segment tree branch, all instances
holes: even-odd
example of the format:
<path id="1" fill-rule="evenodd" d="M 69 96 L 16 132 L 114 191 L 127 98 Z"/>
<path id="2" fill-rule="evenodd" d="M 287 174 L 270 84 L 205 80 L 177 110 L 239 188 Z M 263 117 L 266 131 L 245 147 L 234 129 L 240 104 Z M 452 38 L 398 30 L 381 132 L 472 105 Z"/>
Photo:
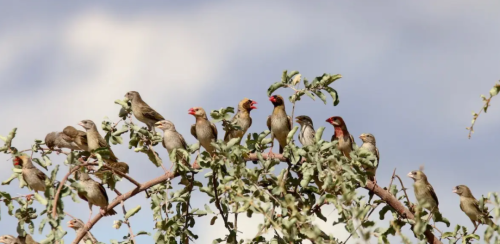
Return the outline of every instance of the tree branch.
<path id="1" fill-rule="evenodd" d="M 106 212 L 114 208 L 123 201 L 125 201 L 141 192 L 146 190 L 153 186 L 173 179 L 174 178 L 179 176 L 179 174 L 173 174 L 169 173 L 158 177 L 151 180 L 142 184 L 138 187 L 114 199 L 106 208 Z M 90 222 L 89 225 L 85 225 L 81 232 L 78 234 L 72 244 L 78 244 L 79 242 L 84 236 L 103 216 L 100 211 Z"/>
<path id="2" fill-rule="evenodd" d="M 397 211 L 400 215 L 409 219 L 413 219 L 416 217 L 410 211 L 391 194 L 378 186 L 371 181 L 367 181 L 367 183 L 365 187 L 365 189 L 371 190 L 378 196 L 383 200 L 390 206 Z M 442 244 L 442 242 L 437 238 L 434 235 L 431 230 L 426 230 L 424 233 L 428 243 L 433 244 Z"/>
<path id="3" fill-rule="evenodd" d="M 215 204 L 219 211 L 222 217 L 226 228 L 229 230 L 230 228 L 228 224 L 227 216 L 226 214 L 225 216 L 220 203 L 217 187 L 218 187 L 217 181 L 217 177 L 216 172 L 213 172 L 212 182 L 213 184 L 215 196 Z"/>

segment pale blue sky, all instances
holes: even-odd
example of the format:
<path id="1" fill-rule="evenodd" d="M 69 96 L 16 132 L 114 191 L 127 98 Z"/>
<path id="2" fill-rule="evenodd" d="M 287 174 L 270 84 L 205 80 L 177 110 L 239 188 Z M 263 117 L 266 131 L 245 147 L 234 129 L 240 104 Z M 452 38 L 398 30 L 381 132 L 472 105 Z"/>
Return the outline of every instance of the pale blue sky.
<path id="1" fill-rule="evenodd" d="M 260 1 L 242 2 L 218 1 L 191 3 L 154 1 L 147 4 L 128 1 L 117 3 L 79 2 L 5 3 L 0 10 L 0 102 L 4 116 L 0 121 L 0 134 L 5 135 L 14 127 L 18 127 L 18 136 L 14 143 L 19 148 L 28 148 L 35 138 L 42 139 L 47 132 L 59 130 L 70 124 L 75 126 L 83 118 L 100 122 L 106 116 L 116 121 L 119 107 L 112 102 L 130 90 L 138 90 L 145 100 L 165 117 L 173 121 L 189 143 L 195 142 L 188 130 L 194 119 L 186 113 L 190 107 L 201 106 L 208 110 L 234 105 L 245 96 L 258 101 L 258 109 L 252 112 L 254 122 L 250 131 L 259 132 L 265 129 L 265 119 L 273 109 L 266 95 L 267 86 L 280 79 L 282 70 L 299 70 L 305 77 L 312 78 L 323 73 L 340 73 L 345 77 L 333 84 L 340 96 L 340 104 L 336 107 L 305 99 L 297 106 L 296 115 L 306 114 L 313 118 L 316 128 L 326 125 L 325 138 L 329 138 L 334 130 L 323 121 L 329 116 L 338 115 L 344 117 L 350 132 L 355 135 L 368 132 L 376 136 L 381 158 L 377 179 L 381 185 L 388 185 L 393 168 L 402 176 L 424 164 L 426 172 L 438 195 L 442 213 L 454 223 L 472 226 L 469 219 L 459 210 L 459 198 L 450 191 L 457 184 L 467 184 L 477 197 L 490 191 L 499 191 L 497 173 L 500 169 L 495 157 L 497 148 L 493 135 L 500 132 L 500 101 L 494 101 L 489 113 L 481 116 L 472 139 L 468 141 L 466 128 L 470 123 L 472 111 L 481 108 L 480 94 L 485 94 L 500 77 L 500 30 L 499 3 L 495 1 L 425 1 L 381 3 L 332 1 L 313 4 L 296 1 Z M 131 175 L 141 182 L 162 173 L 150 163 L 145 155 L 128 151 L 125 146 L 113 146 L 114 151 L 131 165 Z M 133 217 L 133 230 L 151 230 L 152 224 L 149 204 L 143 194 L 126 203 L 128 209 L 143 203 L 142 215 Z M 111 229 L 113 217 L 102 219 L 93 231 L 99 240 L 119 239 L 128 231 Z M 208 226 L 209 218 L 204 218 L 193 231 L 202 238 L 195 243 L 210 243 L 203 238 L 217 238 L 227 233 L 220 226 Z M 15 218 L 6 215 L 5 207 L 1 207 L 0 235 L 15 233 Z M 88 216 L 87 203 L 68 203 L 68 211 L 86 221 Z M 11 163 L 4 154 L 0 180 L 6 180 L 10 174 Z M 15 180 L 11 186 L 0 186 L 0 190 L 25 195 L 27 190 L 18 188 Z M 249 238 L 257 232 L 255 224 L 248 220 Z M 132 187 L 124 181 L 117 187 L 123 192 Z M 69 230 L 65 240 L 70 243 L 75 233 Z M 139 243 L 151 243 L 150 237 L 140 237 Z M 55 163 L 60 163 L 65 159 L 61 156 L 52 158 Z M 157 147 L 163 158 L 167 158 L 166 150 Z M 404 177 L 406 187 L 411 186 L 411 180 Z M 199 202 L 203 202 L 203 194 L 196 193 Z M 36 240 L 44 239 L 37 233 Z"/>

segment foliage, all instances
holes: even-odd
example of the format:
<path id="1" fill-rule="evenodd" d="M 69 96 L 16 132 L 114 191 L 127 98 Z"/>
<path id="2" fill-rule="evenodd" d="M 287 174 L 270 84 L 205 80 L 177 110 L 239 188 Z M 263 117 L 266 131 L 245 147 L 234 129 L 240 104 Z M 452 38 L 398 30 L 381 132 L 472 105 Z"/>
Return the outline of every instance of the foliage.
<path id="1" fill-rule="evenodd" d="M 500 80 L 491 90 L 490 88 L 489 94 L 491 95 L 487 99 L 485 95 L 481 95 L 482 101 L 483 99 L 483 106 L 480 110 L 479 112 L 472 112 L 473 118 L 470 127 L 466 127 L 466 128 L 469 132 L 468 138 L 470 139 L 472 135 L 474 132 L 474 126 L 476 122 L 477 119 L 481 113 L 482 112 L 487 113 L 488 107 L 489 109 L 491 99 L 495 96 L 500 92 Z"/>
<path id="2" fill-rule="evenodd" d="M 386 243 L 398 236 L 397 242 L 410 243 L 416 239 L 422 242 L 447 239 L 450 243 L 480 241 L 499 244 L 499 228 L 488 227 L 483 237 L 469 231 L 465 226 L 455 225 L 454 229 L 442 231 L 430 224 L 430 216 L 422 207 L 411 203 L 403 185 L 391 184 L 384 190 L 369 180 L 366 169 L 378 165 L 375 155 L 355 147 L 347 159 L 337 148 L 337 143 L 322 139 L 324 127 L 317 129 L 314 146 L 300 147 L 294 141 L 298 126 L 289 133 L 283 155 L 270 156 L 264 152 L 271 144 L 270 131 L 248 134 L 242 143 L 234 139 L 226 143 L 220 139 L 212 144 L 216 149 L 212 156 L 205 151 L 198 155 L 193 166 L 182 164 L 184 160 L 192 162 L 191 156 L 200 148 L 198 143 L 188 146 L 189 150 L 179 154 L 174 151 L 169 157 L 175 164 L 172 175 L 162 176 L 137 186 L 111 203 L 113 208 L 122 203 L 123 217 L 117 216 L 113 227 L 118 229 L 128 225 L 129 233 L 120 241 L 111 239 L 111 243 L 133 243 L 143 235 L 151 235 L 145 231 L 133 232 L 131 226 L 134 216 L 140 214 L 141 206 L 126 211 L 123 202 L 144 189 L 149 199 L 155 225 L 153 236 L 155 243 L 188 243 L 199 238 L 192 230 L 199 216 L 211 217 L 211 225 L 218 221 L 224 224 L 227 233 L 212 242 L 215 243 L 301 243 L 305 240 L 315 243 L 346 243 L 319 226 L 315 220 L 328 221 L 323 211 L 326 205 L 333 206 L 339 214 L 333 225 L 342 224 L 354 238 L 367 241 L 376 237 L 379 243 Z M 63 152 L 66 156 L 64 164 L 72 170 L 63 177 L 58 174 L 60 165 L 52 166 L 53 151 L 43 147 L 43 142 L 37 139 L 31 149 L 19 151 L 12 144 L 17 129 L 13 129 L 6 137 L 0 137 L 6 143 L 0 150 L 13 156 L 30 151 L 34 162 L 46 170 L 52 169 L 45 183 L 48 189 L 42 195 L 36 194 L 13 198 L 9 193 L 0 191 L 0 199 L 8 209 L 7 213 L 18 218 L 17 232 L 21 236 L 34 232 L 33 219 L 42 218 L 37 230 L 47 236 L 41 243 L 61 243 L 67 232 L 61 222 L 65 216 L 64 207 L 69 197 L 77 203 L 76 191 L 80 185 L 71 176 L 90 167 L 98 167 L 88 172 L 93 173 L 103 166 L 103 158 L 109 157 L 109 152 L 102 148 L 92 152 Z M 133 123 L 130 105 L 127 100 L 115 100 L 120 107 L 118 122 L 113 123 L 106 118 L 101 124 L 106 140 L 113 145 L 125 144 L 124 138 L 128 133 L 128 148 L 145 155 L 158 168 L 164 163 L 155 150 L 156 146 L 162 139 L 158 133 L 153 133 Z M 336 90 L 330 86 L 342 76 L 326 74 L 314 78 L 311 83 L 297 71 L 283 71 L 282 80 L 271 85 L 267 92 L 269 96 L 281 88 L 292 89 L 295 93 L 288 98 L 294 107 L 304 94 L 314 99 L 318 98 L 327 104 L 326 92 L 332 97 L 334 107 L 339 104 L 339 97 Z M 244 230 L 238 229 L 237 215 L 245 215 L 250 218 L 256 215 L 264 215 L 264 220 L 259 226 L 260 231 L 251 240 L 245 240 L 238 236 Z M 240 128 L 228 121 L 235 109 L 228 107 L 210 112 L 214 122 L 223 124 L 224 130 Z M 495 222 L 500 218 L 500 200 L 497 193 L 489 193 L 486 198 L 480 198 L 481 209 L 487 201 L 493 204 L 492 212 Z M 131 174 L 128 178 L 109 173 L 102 182 L 111 190 L 125 178 L 135 184 Z M 192 192 L 196 190 L 204 194 L 204 209 L 191 208 Z M 13 167 L 11 177 L 1 183 L 8 184 L 18 178 L 21 188 L 26 187 L 20 168 Z M 371 203 L 365 202 L 365 190 L 372 191 L 381 198 Z M 432 219 L 449 227 L 451 223 L 439 214 Z M 46 208 L 40 212 L 35 211 L 34 203 Z M 275 233 L 270 239 L 261 235 L 268 232 Z M 172 184 L 172 178 L 179 178 L 179 184 Z M 402 231 L 406 225 L 412 232 Z M 253 160 L 255 166 L 246 163 Z M 394 173 L 393 179 L 400 178 Z M 412 237 L 403 233 L 413 233 Z"/>

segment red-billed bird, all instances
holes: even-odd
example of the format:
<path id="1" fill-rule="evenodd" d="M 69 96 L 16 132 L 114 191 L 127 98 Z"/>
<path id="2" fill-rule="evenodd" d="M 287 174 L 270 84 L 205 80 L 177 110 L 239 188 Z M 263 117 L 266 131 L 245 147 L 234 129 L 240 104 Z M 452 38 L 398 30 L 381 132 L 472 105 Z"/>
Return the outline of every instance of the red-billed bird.
<path id="1" fill-rule="evenodd" d="M 287 138 L 288 134 L 291 130 L 291 125 L 292 121 L 290 116 L 287 115 L 285 108 L 284 100 L 282 96 L 278 95 L 272 95 L 269 99 L 274 106 L 273 112 L 269 117 L 268 115 L 267 124 L 268 128 L 271 132 L 272 143 L 269 154 L 273 154 L 272 152 L 272 148 L 274 145 L 274 138 L 278 139 L 279 145 L 279 153 L 283 153 L 283 149 L 287 144 Z"/>
<path id="2" fill-rule="evenodd" d="M 13 161 L 14 161 L 14 165 L 18 165 L 22 166 L 22 176 L 24 180 L 31 189 L 38 193 L 38 191 L 42 191 L 44 192 L 46 188 L 45 183 L 45 179 L 47 179 L 47 176 L 41 171 L 33 165 L 32 160 L 28 157 L 24 155 L 20 155 L 22 156 L 16 156 Z"/>
<path id="3" fill-rule="evenodd" d="M 252 124 L 252 119 L 250 116 L 250 111 L 258 108 L 254 106 L 257 102 L 247 98 L 243 98 L 238 105 L 238 110 L 231 121 L 234 124 L 241 127 L 241 130 L 234 130 L 226 131 L 224 138 L 224 140 L 227 144 L 231 139 L 236 138 L 240 138 L 240 139 L 244 136 L 248 129 Z"/>
<path id="4" fill-rule="evenodd" d="M 338 145 L 337 147 L 343 154 L 345 156 L 349 159 L 351 159 L 350 154 L 350 152 L 354 150 L 354 145 L 356 145 L 355 141 L 353 137 L 349 132 L 343 119 L 339 116 L 334 116 L 329 118 L 325 121 L 327 122 L 334 126 L 334 134 L 332 137 L 331 141 L 338 141 Z"/>
<path id="5" fill-rule="evenodd" d="M 196 123 L 191 126 L 191 133 L 200 143 L 200 145 L 204 147 L 206 151 L 212 154 L 215 149 L 210 143 L 217 141 L 217 127 L 211 122 L 207 119 L 206 113 L 204 109 L 200 107 L 193 107 L 188 110 L 188 113 L 192 115 L 196 118 Z"/>

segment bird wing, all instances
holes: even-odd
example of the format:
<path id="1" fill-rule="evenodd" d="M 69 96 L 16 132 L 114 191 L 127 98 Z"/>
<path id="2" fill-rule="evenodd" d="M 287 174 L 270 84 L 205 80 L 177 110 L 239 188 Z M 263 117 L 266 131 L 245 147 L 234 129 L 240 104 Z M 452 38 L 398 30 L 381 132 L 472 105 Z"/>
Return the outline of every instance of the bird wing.
<path id="1" fill-rule="evenodd" d="M 379 160 L 380 156 L 379 158 L 379 151 L 377 147 L 375 149 L 375 155 L 376 153 L 375 157 L 376 155 L 378 165 L 377 164 L 377 168 L 379 164 L 380 163 Z"/>
<path id="2" fill-rule="evenodd" d="M 157 121 L 165 120 L 164 117 L 157 112 L 155 110 L 148 106 L 144 106 L 146 107 L 142 107 L 142 115 L 146 118 Z"/>
<path id="3" fill-rule="evenodd" d="M 102 184 L 95 182 L 98 186 L 100 192 L 102 193 L 106 200 L 106 205 L 110 204 L 109 203 L 109 200 L 105 189 L 102 185 Z"/>
<path id="4" fill-rule="evenodd" d="M 351 135 L 353 134 L 350 134 L 351 146 L 352 150 L 354 150 L 354 145 L 355 147 L 356 143 L 353 136 Z"/>
<path id="5" fill-rule="evenodd" d="M 215 137 L 215 140 L 217 140 L 218 133 L 216 125 L 214 123 L 210 122 L 210 127 L 211 125 L 212 132 Z"/>
<path id="6" fill-rule="evenodd" d="M 267 121 L 267 126 L 270 131 L 271 129 L 271 115 L 269 115 Z"/>
<path id="7" fill-rule="evenodd" d="M 197 140 L 196 128 L 196 124 L 193 124 L 191 127 L 191 133 Z"/>
<path id="8" fill-rule="evenodd" d="M 287 116 L 288 120 L 286 121 L 288 122 L 287 127 L 290 132 L 292 125 L 292 120 L 290 116 Z"/>
<path id="9" fill-rule="evenodd" d="M 79 135 L 78 130 L 71 126 L 67 126 L 67 128 L 66 126 L 61 134 L 60 134 L 63 139 L 68 142 L 74 142 L 77 136 Z"/>
<path id="10" fill-rule="evenodd" d="M 35 167 L 36 173 L 36 175 L 40 180 L 45 181 L 46 178 L 47 180 L 47 176 L 40 170 L 36 168 Z"/>
<path id="11" fill-rule="evenodd" d="M 82 131 L 78 131 L 78 136 L 80 139 L 81 144 L 86 145 L 88 145 L 87 139 L 87 135 L 86 132 Z"/>
<path id="12" fill-rule="evenodd" d="M 438 204 L 439 206 L 439 202 L 436 194 L 432 186 L 431 185 L 427 183 L 427 188 L 432 198 L 435 200 L 437 206 Z"/>
<path id="13" fill-rule="evenodd" d="M 179 141 L 180 139 L 183 149 L 188 150 L 188 146 L 183 136 L 179 133 L 178 132 Z"/>
<path id="14" fill-rule="evenodd" d="M 83 200 L 88 202 L 88 200 L 85 196 L 85 195 L 79 192 L 77 193 L 79 197 Z"/>

